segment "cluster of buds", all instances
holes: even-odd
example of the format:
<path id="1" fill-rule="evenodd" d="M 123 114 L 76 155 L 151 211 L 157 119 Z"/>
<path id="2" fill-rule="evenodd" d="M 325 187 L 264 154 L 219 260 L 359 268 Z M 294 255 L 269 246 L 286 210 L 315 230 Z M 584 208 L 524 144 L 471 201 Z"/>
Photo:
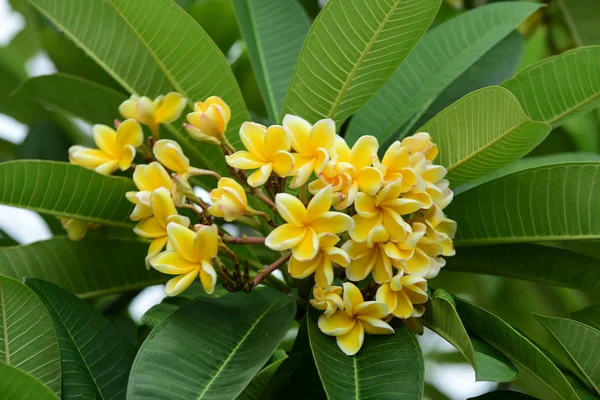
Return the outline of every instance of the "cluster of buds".
<path id="1" fill-rule="evenodd" d="M 429 135 L 422 132 L 393 143 L 381 159 L 378 155 L 379 145 L 374 136 L 362 136 L 351 148 L 337 132 L 334 120 L 324 119 L 312 124 L 297 116 L 285 115 L 282 125 L 267 126 L 246 121 L 238 131 L 245 150 L 236 151 L 224 135 L 231 116 L 230 108 L 216 95 L 194 105 L 194 112 L 188 114 L 184 128 L 194 139 L 220 147 L 230 168 L 231 177 L 222 177 L 215 172 L 192 167 L 177 142 L 160 138 L 160 124 L 177 120 L 188 102 L 180 94 L 172 93 L 154 100 L 135 96 L 121 104 L 120 111 L 126 120 L 117 124 L 117 131 L 101 125 L 94 126 L 94 138 L 99 149 L 85 149 L 75 145 L 70 151 L 71 161 L 105 174 L 130 168 L 139 146 L 148 164 L 136 165 L 133 179 L 139 191 L 127 193 L 127 198 L 136 206 L 130 218 L 138 223 L 134 230 L 137 235 L 151 240 L 146 261 L 147 266 L 175 277 L 168 281 L 165 292 L 171 296 L 181 293 L 198 277 L 207 293 L 212 293 L 219 277 L 227 290 L 251 290 L 276 269 L 288 263 L 287 273 L 294 278 L 315 280 L 310 304 L 323 312 L 317 323 L 322 332 L 335 337 L 343 352 L 351 356 L 360 350 L 365 334 L 390 334 L 394 332 L 389 323 L 393 317 L 405 320 L 422 316 L 428 298 L 427 280 L 436 276 L 445 263 L 443 257 L 454 255 L 453 241 L 456 224 L 445 216 L 443 210 L 453 199 L 444 167 L 432 163 L 439 151 Z M 281 255 L 278 260 L 251 278 L 245 263 L 243 273 L 231 244 L 263 244 Z M 262 228 L 264 237 L 234 237 L 224 234 L 216 225 L 221 220 Z M 189 180 L 200 175 L 213 176 L 218 182 L 210 193 L 211 204 L 196 197 Z M 219 251 L 232 259 L 233 271 L 220 261 Z M 145 145 L 141 124 L 147 125 L 153 134 Z M 251 195 L 263 209 L 255 210 L 249 204 Z M 67 230 L 70 224 L 81 230 L 82 223 L 66 221 Z M 179 210 L 188 210 L 186 217 Z"/>

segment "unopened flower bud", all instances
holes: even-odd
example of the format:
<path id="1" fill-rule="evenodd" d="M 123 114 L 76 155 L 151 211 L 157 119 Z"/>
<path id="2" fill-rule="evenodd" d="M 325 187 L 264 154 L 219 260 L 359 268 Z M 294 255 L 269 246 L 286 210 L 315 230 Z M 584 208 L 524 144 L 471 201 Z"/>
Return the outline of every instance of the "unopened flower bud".
<path id="1" fill-rule="evenodd" d="M 252 215 L 256 212 L 249 207 L 247 198 L 244 190 L 241 185 L 231 178 L 221 178 L 218 183 L 218 187 L 210 192 L 211 199 L 214 203 L 208 210 L 213 216 L 225 219 L 225 221 L 230 222 L 244 215 Z"/>
<path id="2" fill-rule="evenodd" d="M 211 96 L 203 102 L 196 102 L 194 106 L 194 112 L 187 115 L 188 124 L 183 125 L 192 138 L 199 141 L 211 143 L 219 145 L 225 141 L 225 132 L 231 116 L 230 108 L 219 96 Z"/>

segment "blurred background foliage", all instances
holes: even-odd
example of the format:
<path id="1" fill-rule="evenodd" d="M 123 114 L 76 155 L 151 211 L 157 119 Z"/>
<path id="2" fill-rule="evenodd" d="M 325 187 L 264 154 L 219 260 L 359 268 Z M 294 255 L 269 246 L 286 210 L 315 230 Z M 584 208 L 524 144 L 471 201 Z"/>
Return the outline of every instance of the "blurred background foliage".
<path id="1" fill-rule="evenodd" d="M 39 74 L 38 64 L 46 65 L 41 73 L 63 72 L 85 78 L 126 94 L 118 83 L 63 34 L 31 8 L 25 0 L 9 0 L 12 11 L 20 14 L 24 23 L 22 29 L 0 48 L 0 112 L 3 118 L 0 122 L 0 161 L 28 158 L 65 161 L 69 145 L 90 142 L 90 126 L 82 121 L 64 116 L 15 93 L 26 78 Z M 501 82 L 542 59 L 583 45 L 600 45 L 600 0 L 546 0 L 545 5 L 514 32 L 494 47 L 444 91 L 422 118 L 426 120 L 453 101 L 474 90 Z M 446 269 L 430 285 L 444 287 L 447 291 L 474 301 L 509 322 L 535 340 L 542 348 L 549 349 L 556 345 L 542 325 L 537 323 L 531 313 L 568 317 L 572 312 L 600 302 L 600 296 L 569 289 L 498 277 L 458 272 Z M 230 63 L 253 121 L 268 121 L 266 109 L 248 53 L 243 43 L 231 0 L 176 0 L 206 30 Z M 459 398 L 471 392 L 457 387 L 470 381 L 456 380 L 452 371 L 470 370 L 458 352 L 440 342 L 439 338 L 427 334 L 421 338 L 428 365 L 426 397 L 435 400 Z M 600 153 L 600 109 L 570 119 L 556 130 L 529 155 L 542 155 L 573 152 Z M 131 333 L 136 327 L 129 316 L 127 307 L 138 292 L 95 300 L 97 307 L 114 320 L 119 329 Z M 485 383 L 480 393 L 494 388 L 533 391 L 550 399 L 554 396 L 541 384 L 522 370 L 519 380 L 506 384 Z M 493 2 L 482 0 L 445 0 L 431 28 L 470 9 Z M 6 139 L 7 122 L 14 120 L 26 127 L 27 134 L 22 142 Z M 299 0 L 311 19 L 315 18 L 325 1 Z M 0 246 L 8 246 L 18 242 L 0 229 Z M 44 217 L 52 233 L 62 233 L 56 219 Z M 1 229 L 7 220 L 0 215 Z M 120 236 L 131 234 L 120 230 Z"/>

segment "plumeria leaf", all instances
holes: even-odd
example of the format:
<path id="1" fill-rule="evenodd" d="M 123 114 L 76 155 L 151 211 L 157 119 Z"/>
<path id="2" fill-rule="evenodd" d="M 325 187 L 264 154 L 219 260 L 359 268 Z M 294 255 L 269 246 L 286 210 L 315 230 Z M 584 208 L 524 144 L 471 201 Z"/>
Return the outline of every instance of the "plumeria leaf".
<path id="1" fill-rule="evenodd" d="M 0 365 L 7 364 L 29 374 L 60 397 L 61 391 L 61 359 L 58 340 L 51 318 L 41 301 L 37 297 L 27 286 L 14 279 L 0 275 Z M 0 371 L 1 381 L 10 379 Z M 10 397 L 0 395 L 0 398 L 8 399 Z"/>
<path id="2" fill-rule="evenodd" d="M 59 396 L 53 392 L 39 380 L 23 371 L 8 364 L 0 363 L 0 375 L 2 378 L 0 381 L 0 398 L 6 399 L 59 400 Z"/>
<path id="3" fill-rule="evenodd" d="M 561 398 L 571 400 L 579 399 L 575 391 L 566 378 L 551 360 L 534 344 L 510 325 L 492 313 L 474 304 L 459 298 L 455 298 L 457 310 L 466 328 L 479 336 L 496 348 L 509 358 L 516 364 L 537 378 L 546 385 Z"/>
<path id="4" fill-rule="evenodd" d="M 441 289 L 436 289 L 426 307 L 426 313 L 424 317 L 424 324 L 452 344 L 466 359 L 475 369 L 477 381 L 508 382 L 517 378 L 517 371 L 510 361 L 500 353 L 479 340 L 472 340 L 469 336 L 458 315 L 454 301 L 451 295 Z"/>
<path id="5" fill-rule="evenodd" d="M 467 182 L 492 171 L 524 156 L 539 144 L 550 133 L 551 127 L 545 123 L 533 121 L 525 114 L 516 98 L 508 91 L 500 87 L 488 87 L 469 94 L 442 111 L 419 130 L 431 133 L 432 138 L 439 146 L 440 154 L 437 162 L 448 169 L 448 178 L 453 185 Z"/>
<path id="6" fill-rule="evenodd" d="M 269 0 L 235 0 L 233 2 L 241 29 L 260 88 L 270 120 L 274 123 L 279 123 L 284 101 L 293 71 L 305 37 L 310 27 L 310 22 L 304 10 L 296 0 L 279 0 L 274 2 Z"/>
<path id="7" fill-rule="evenodd" d="M 589 307 L 577 311 L 571 314 L 571 317 L 576 320 L 582 322 L 599 330 L 600 330 L 600 305 L 597 305 Z"/>
<path id="8" fill-rule="evenodd" d="M 582 0 L 574 2 L 566 0 L 557 0 L 557 5 L 564 15 L 564 19 L 571 34 L 573 40 L 576 46 L 596 45 L 600 44 L 600 33 L 597 28 L 597 16 L 600 15 L 600 3 L 594 0 Z"/>
<path id="9" fill-rule="evenodd" d="M 329 0 L 311 27 L 299 58 L 284 105 L 284 112 L 298 115 L 312 122 L 322 118 L 332 118 L 339 124 L 349 117 L 377 91 L 406 57 L 430 25 L 440 5 L 441 0 L 360 0 L 349 3 L 344 0 Z"/>
<path id="10" fill-rule="evenodd" d="M 565 318 L 558 318 L 539 315 L 534 316 L 548 331 L 559 344 L 568 357 L 576 367 L 578 371 L 585 379 L 589 387 L 593 390 L 600 396 L 600 331 L 583 323 Z"/>
<path id="11" fill-rule="evenodd" d="M 3 184 L 0 188 L 0 204 L 24 208 L 48 214 L 59 216 L 85 220 L 102 224 L 123 227 L 133 227 L 134 223 L 128 218 L 134 206 L 125 198 L 125 193 L 136 189 L 132 180 L 119 177 L 105 176 L 79 166 L 58 162 L 26 160 L 24 161 L 12 161 L 0 164 L 0 180 Z"/>
<path id="12" fill-rule="evenodd" d="M 600 105 L 600 46 L 592 46 L 572 50 L 543 60 L 522 71 L 513 78 L 502 85 L 516 96 L 527 114 L 534 120 L 547 122 L 553 126 L 558 126 L 568 118 L 590 110 Z"/>
<path id="13" fill-rule="evenodd" d="M 172 400 L 183 399 L 234 398 L 239 395 L 268 359 L 284 335 L 295 314 L 295 295 L 283 295 L 269 288 L 263 288 L 249 293 L 235 293 L 216 299 L 200 298 L 183 306 L 153 329 L 139 351 L 134 364 L 128 388 L 128 399 L 159 399 Z"/>
<path id="14" fill-rule="evenodd" d="M 497 391 L 489 392 L 476 397 L 472 397 L 467 400 L 536 400 L 536 398 L 530 396 L 519 392 L 507 390 L 499 390 Z"/>
<path id="15" fill-rule="evenodd" d="M 42 301 L 52 317 L 59 341 L 63 368 L 63 399 L 97 398 L 106 399 L 124 399 L 129 372 L 135 355 L 135 348 L 117 328 L 86 302 L 50 283 L 37 279 L 26 279 L 26 283 Z"/>
<path id="16" fill-rule="evenodd" d="M 18 245 L 19 243 L 7 233 L 4 230 L 0 229 L 0 247 L 4 247 L 9 246 Z"/>
<path id="17" fill-rule="evenodd" d="M 600 177 L 598 173 L 600 162 L 573 162 L 535 167 L 512 173 L 465 191 L 455 198 L 446 211 L 450 217 L 456 221 L 459 227 L 455 241 L 458 246 L 587 239 L 591 240 L 600 238 Z"/>
<path id="18" fill-rule="evenodd" d="M 424 364 L 419 344 L 413 334 L 405 327 L 403 323 L 397 320 L 392 324 L 396 333 L 392 335 L 365 335 L 364 344 L 357 354 L 350 357 L 343 353 L 336 343 L 335 338 L 325 335 L 318 329 L 317 322 L 320 312 L 309 306 L 308 325 L 308 333 L 313 354 L 319 374 L 328 398 L 333 399 L 358 399 L 405 396 L 411 398 L 420 398 L 423 392 Z"/>
<path id="19" fill-rule="evenodd" d="M 267 394 L 271 384 L 271 382 L 278 371 L 280 366 L 289 358 L 283 351 L 279 350 L 284 354 L 272 362 L 262 369 L 252 380 L 244 390 L 237 398 L 237 400 L 259 400 L 264 399 L 265 394 Z"/>
<path id="20" fill-rule="evenodd" d="M 147 271 L 144 264 L 148 243 L 135 240 L 99 238 L 86 238 L 80 241 L 74 242 L 62 235 L 49 240 L 36 242 L 28 245 L 0 248 L 0 274 L 16 278 L 29 277 L 43 279 L 83 298 L 88 298 L 138 289 L 167 281 L 165 276 L 152 269 Z"/>
<path id="21" fill-rule="evenodd" d="M 179 309 L 178 305 L 167 303 L 161 303 L 153 306 L 147 311 L 144 314 L 141 319 L 141 322 L 145 325 L 151 328 L 155 328 L 157 326 L 173 313 Z"/>
<path id="22" fill-rule="evenodd" d="M 353 143 L 360 135 L 368 134 L 375 135 L 383 142 L 395 135 L 398 131 L 409 132 L 414 124 L 443 91 L 512 31 L 524 20 L 539 8 L 539 4 L 525 2 L 514 4 L 492 4 L 474 9 L 433 28 L 421 41 L 380 90 L 363 106 L 350 123 L 346 138 Z"/>

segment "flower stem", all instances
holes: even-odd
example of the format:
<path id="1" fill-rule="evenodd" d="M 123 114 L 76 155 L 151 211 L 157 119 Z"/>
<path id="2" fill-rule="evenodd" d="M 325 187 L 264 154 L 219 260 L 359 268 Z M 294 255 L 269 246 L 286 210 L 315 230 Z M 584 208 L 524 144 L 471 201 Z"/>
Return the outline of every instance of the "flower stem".
<path id="1" fill-rule="evenodd" d="M 239 237 L 235 237 L 228 235 L 223 235 L 222 240 L 227 243 L 238 244 L 264 244 L 265 242 L 265 238 L 263 237 L 251 237 L 245 236 Z"/>
<path id="2" fill-rule="evenodd" d="M 264 279 L 268 276 L 275 270 L 282 266 L 291 256 L 291 252 L 290 252 L 285 255 L 266 268 L 255 277 L 253 281 L 253 288 L 254 288 Z"/>
<path id="3" fill-rule="evenodd" d="M 255 188 L 251 188 L 251 193 L 264 202 L 267 206 L 273 210 L 276 210 L 276 206 L 274 202 L 265 195 L 262 191 L 262 190 Z"/>

